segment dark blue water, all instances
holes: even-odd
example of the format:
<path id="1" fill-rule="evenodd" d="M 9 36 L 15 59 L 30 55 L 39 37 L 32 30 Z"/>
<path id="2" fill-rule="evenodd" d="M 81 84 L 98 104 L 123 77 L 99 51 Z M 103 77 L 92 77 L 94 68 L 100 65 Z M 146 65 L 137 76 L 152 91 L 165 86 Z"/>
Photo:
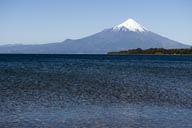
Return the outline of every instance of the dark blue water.
<path id="1" fill-rule="evenodd" d="M 165 56 L 139 55 L 118 56 L 110 55 L 7 55 L 0 55 L 0 128 L 53 128 L 99 128 L 103 127 L 108 128 L 135 128 L 139 127 L 156 128 L 179 128 L 183 127 L 188 128 L 192 128 L 192 56 L 173 56 L 163 55 Z"/>

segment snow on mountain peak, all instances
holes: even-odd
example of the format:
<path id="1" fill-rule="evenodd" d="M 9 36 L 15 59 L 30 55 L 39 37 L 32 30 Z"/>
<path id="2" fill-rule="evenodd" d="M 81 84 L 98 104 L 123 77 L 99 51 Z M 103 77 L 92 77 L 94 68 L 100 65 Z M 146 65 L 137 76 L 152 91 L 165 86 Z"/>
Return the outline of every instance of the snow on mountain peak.
<path id="1" fill-rule="evenodd" d="M 129 19 L 124 22 L 114 27 L 113 28 L 114 31 L 129 31 L 138 32 L 142 32 L 149 31 L 141 25 L 136 22 L 136 21 L 132 19 Z"/>

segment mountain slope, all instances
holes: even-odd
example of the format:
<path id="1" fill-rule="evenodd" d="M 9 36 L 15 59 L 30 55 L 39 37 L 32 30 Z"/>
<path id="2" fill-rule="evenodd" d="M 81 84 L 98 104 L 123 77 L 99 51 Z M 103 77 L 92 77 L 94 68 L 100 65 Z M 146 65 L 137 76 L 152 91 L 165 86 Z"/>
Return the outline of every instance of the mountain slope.
<path id="1" fill-rule="evenodd" d="M 189 46 L 183 44 L 169 39 L 161 36 L 150 31 L 132 19 L 128 19 L 128 20 L 112 28 L 108 29 L 106 29 L 100 32 L 95 34 L 81 39 L 73 40 L 68 39 L 63 42 L 58 43 L 54 43 L 39 45 L 14 45 L 8 46 L 10 45 L 0 47 L 0 53 L 35 53 L 56 54 L 101 54 L 106 53 L 111 51 L 115 51 L 131 49 L 140 48 L 144 49 L 151 48 L 188 48 Z"/>

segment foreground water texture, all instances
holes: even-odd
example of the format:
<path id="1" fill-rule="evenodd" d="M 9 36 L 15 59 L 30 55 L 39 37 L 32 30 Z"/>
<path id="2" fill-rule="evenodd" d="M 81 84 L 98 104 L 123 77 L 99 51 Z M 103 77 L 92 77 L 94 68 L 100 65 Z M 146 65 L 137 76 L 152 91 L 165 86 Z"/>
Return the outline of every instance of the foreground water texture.
<path id="1" fill-rule="evenodd" d="M 143 56 L 136 56 L 132 55 L 124 56 L 102 55 L 0 55 L 0 127 L 3 128 L 62 128 L 99 128 L 103 127 L 108 128 L 135 128 L 139 127 L 144 128 L 183 128 L 192 128 L 192 56 Z"/>

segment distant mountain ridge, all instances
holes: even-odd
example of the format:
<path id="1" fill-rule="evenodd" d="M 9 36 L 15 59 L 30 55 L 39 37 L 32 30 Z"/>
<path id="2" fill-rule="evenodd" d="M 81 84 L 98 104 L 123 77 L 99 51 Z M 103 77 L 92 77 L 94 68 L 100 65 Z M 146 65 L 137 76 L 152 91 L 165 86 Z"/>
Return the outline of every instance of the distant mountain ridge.
<path id="1" fill-rule="evenodd" d="M 159 35 L 150 31 L 132 19 L 129 19 L 124 22 L 116 26 L 109 29 L 106 29 L 100 32 L 84 38 L 75 40 L 68 39 L 62 42 L 37 45 L 8 45 L 0 46 L 0 53 L 26 53 L 47 54 L 105 54 L 112 51 L 116 51 L 132 49 L 139 48 L 145 49 L 152 48 L 164 48 L 168 49 L 173 48 L 189 48 L 190 46 L 181 43 L 176 41 L 171 40 L 165 37 Z"/>

